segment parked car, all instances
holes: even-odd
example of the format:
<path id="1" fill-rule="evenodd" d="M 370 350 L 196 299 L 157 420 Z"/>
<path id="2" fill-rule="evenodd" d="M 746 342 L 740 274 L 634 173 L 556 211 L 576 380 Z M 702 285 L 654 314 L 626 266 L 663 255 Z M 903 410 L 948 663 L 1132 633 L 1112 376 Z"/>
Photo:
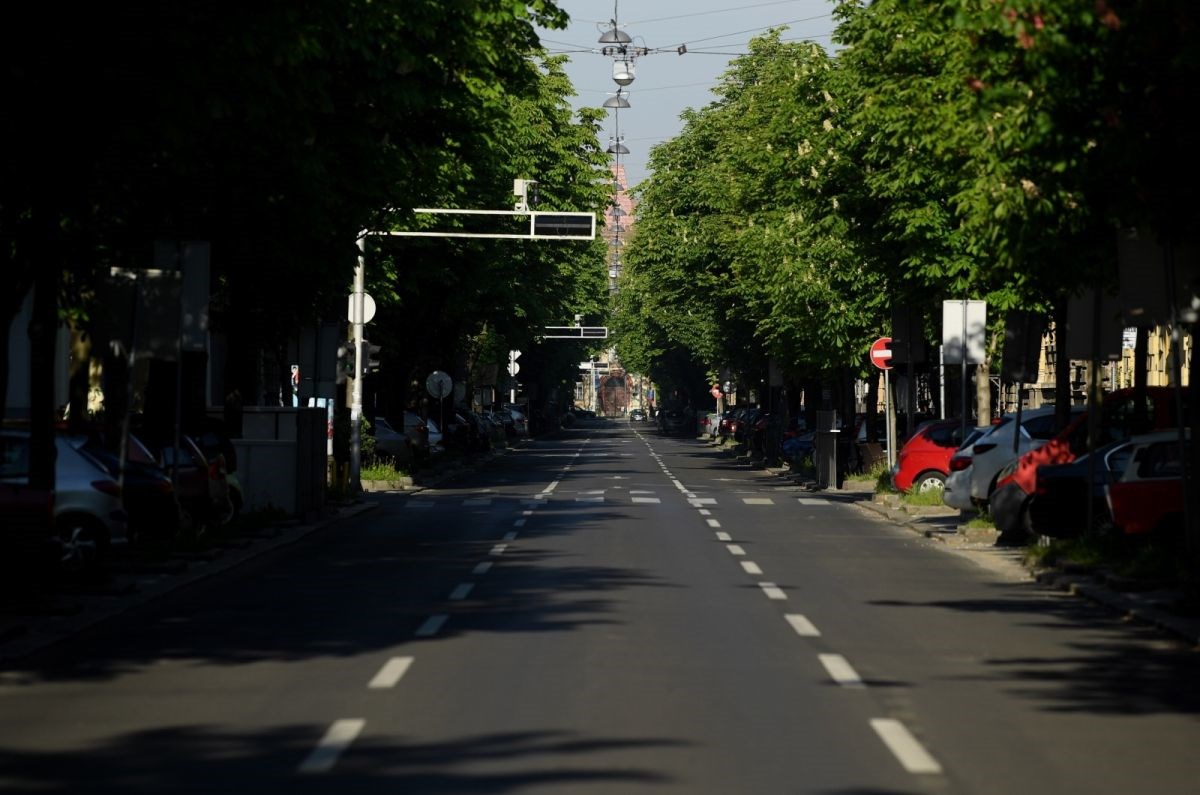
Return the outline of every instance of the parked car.
<path id="1" fill-rule="evenodd" d="M 924 492 L 943 489 L 950 473 L 949 460 L 962 445 L 962 420 L 942 420 L 927 424 L 900 448 L 892 473 L 893 486 L 901 491 Z M 968 429 L 977 438 L 990 429 L 990 426 Z"/>
<path id="2" fill-rule="evenodd" d="M 970 489 L 974 444 L 989 432 L 992 426 L 977 426 L 950 457 L 947 463 L 948 474 L 942 490 L 943 504 L 961 511 L 973 511 L 977 506 L 971 496 Z"/>
<path id="3" fill-rule="evenodd" d="M 49 540 L 49 552 L 62 572 L 72 575 L 93 575 L 102 571 L 109 557 L 112 545 L 126 542 L 127 515 L 122 503 L 120 486 L 91 455 L 81 449 L 87 441 L 85 437 L 69 436 L 61 432 L 55 434 L 55 488 L 53 498 L 53 532 Z M 0 431 L 0 444 L 4 457 L 3 482 L 13 486 L 28 485 L 30 446 L 29 430 L 6 428 Z"/>
<path id="4" fill-rule="evenodd" d="M 635 408 L 630 410 L 629 415 L 629 422 L 643 422 L 647 421 L 647 414 L 645 410 L 641 408 Z"/>
<path id="5" fill-rule="evenodd" d="M 515 404 L 504 404 L 504 408 L 509 412 L 512 417 L 517 438 L 529 437 L 529 430 L 527 414 L 521 407 Z"/>
<path id="6" fill-rule="evenodd" d="M 1039 468 L 1036 491 L 1030 498 L 1027 508 L 1027 529 L 1034 534 L 1055 538 L 1074 538 L 1087 531 L 1088 501 L 1091 500 L 1093 529 L 1103 529 L 1111 526 L 1111 516 L 1105 500 L 1106 486 L 1118 477 L 1124 469 L 1132 452 L 1132 440 L 1119 440 L 1100 448 L 1093 454 L 1086 454 L 1069 463 L 1044 465 Z M 1008 465 L 998 481 L 997 494 L 1010 487 L 1011 477 L 1017 466 L 1017 461 Z"/>
<path id="7" fill-rule="evenodd" d="M 4 592 L 6 586 L 19 587 L 18 582 L 28 582 L 38 577 L 43 566 L 51 562 L 49 541 L 54 527 L 54 490 L 36 488 L 29 484 L 28 443 L 9 434 L 0 434 L 0 515 L 3 519 L 3 531 L 0 537 L 0 593 Z"/>
<path id="8" fill-rule="evenodd" d="M 663 435 L 672 436 L 693 436 L 695 431 L 695 419 L 684 410 L 676 408 L 662 411 L 659 416 L 659 430 Z"/>
<path id="9" fill-rule="evenodd" d="M 1183 539 L 1184 525 L 1184 462 L 1190 454 L 1190 432 L 1185 429 L 1185 438 L 1181 447 L 1178 429 L 1162 433 L 1135 438 L 1125 468 L 1117 479 L 1107 486 L 1107 502 L 1114 525 L 1126 535 L 1144 537 L 1159 536 L 1169 544 L 1177 546 Z"/>
<path id="10" fill-rule="evenodd" d="M 1022 455 L 1043 445 L 1051 439 L 1061 430 L 1057 425 L 1056 410 L 1053 405 L 1022 411 L 1019 428 L 1014 415 L 1005 415 L 991 430 L 976 441 L 973 450 L 970 486 L 971 498 L 981 505 L 987 504 L 996 486 L 999 472 L 1009 463 Z M 1072 407 L 1072 415 L 1077 416 L 1083 411 L 1083 407 Z M 1014 435 L 1017 443 L 1014 449 Z"/>
<path id="11" fill-rule="evenodd" d="M 226 523 L 235 515 L 222 457 L 218 456 L 210 460 L 190 436 L 184 435 L 179 438 L 179 443 L 146 441 L 148 447 L 154 454 L 158 465 L 171 477 L 183 517 L 182 526 L 195 532 L 202 532 L 208 527 Z"/>
<path id="12" fill-rule="evenodd" d="M 377 452 L 390 456 L 399 461 L 404 462 L 415 459 L 422 460 L 432 454 L 434 445 L 441 441 L 441 435 L 437 428 L 436 422 L 427 421 L 413 411 L 404 411 L 402 419 L 402 425 L 398 427 L 385 417 L 376 417 L 371 427 Z"/>
<path id="13" fill-rule="evenodd" d="M 116 441 L 106 443 L 100 435 L 91 435 L 81 449 L 102 464 L 107 473 L 120 484 L 122 503 L 127 515 L 127 538 L 132 545 L 168 541 L 175 537 L 182 524 L 181 508 L 170 476 L 157 462 L 154 456 L 138 437 L 131 435 L 127 438 L 125 460 L 122 464 L 120 449 Z"/>
<path id="14" fill-rule="evenodd" d="M 1068 426 L 1043 445 L 1022 455 L 1001 490 L 999 486 L 989 500 L 993 518 L 1005 541 L 1020 542 L 1029 532 L 1028 510 L 1029 499 L 1037 490 L 1038 468 L 1045 465 L 1069 463 L 1085 453 L 1089 442 L 1088 416 L 1085 407 L 1077 407 L 1073 412 L 1074 419 Z M 1099 445 L 1160 429 L 1172 427 L 1176 420 L 1176 395 L 1173 387 L 1146 387 L 1144 406 L 1138 412 L 1135 389 L 1129 388 L 1110 393 L 1103 398 L 1097 430 Z"/>

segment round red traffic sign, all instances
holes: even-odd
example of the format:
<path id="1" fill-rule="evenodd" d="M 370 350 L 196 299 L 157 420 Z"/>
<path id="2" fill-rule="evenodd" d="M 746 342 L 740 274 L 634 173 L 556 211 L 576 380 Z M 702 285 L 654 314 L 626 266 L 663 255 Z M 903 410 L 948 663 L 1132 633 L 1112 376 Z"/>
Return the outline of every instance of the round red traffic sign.
<path id="1" fill-rule="evenodd" d="M 892 352 L 890 347 L 892 340 L 890 337 L 881 337 L 871 344 L 869 354 L 871 363 L 882 370 L 888 370 L 892 368 L 891 362 Z"/>

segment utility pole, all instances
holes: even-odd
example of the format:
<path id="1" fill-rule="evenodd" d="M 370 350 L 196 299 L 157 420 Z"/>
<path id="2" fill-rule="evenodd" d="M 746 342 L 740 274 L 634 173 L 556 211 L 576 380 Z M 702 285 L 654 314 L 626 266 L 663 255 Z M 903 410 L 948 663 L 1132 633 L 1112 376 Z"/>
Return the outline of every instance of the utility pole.
<path id="1" fill-rule="evenodd" d="M 355 370 L 352 385 L 351 402 L 350 443 L 350 462 L 349 485 L 352 493 L 359 493 L 362 489 L 360 477 L 361 465 L 361 454 L 362 388 L 364 364 L 363 359 L 365 304 L 365 240 L 367 232 L 362 232 L 357 241 L 359 251 L 358 262 L 355 269 L 353 290 L 351 298 L 353 331 L 355 348 L 354 353 Z"/>

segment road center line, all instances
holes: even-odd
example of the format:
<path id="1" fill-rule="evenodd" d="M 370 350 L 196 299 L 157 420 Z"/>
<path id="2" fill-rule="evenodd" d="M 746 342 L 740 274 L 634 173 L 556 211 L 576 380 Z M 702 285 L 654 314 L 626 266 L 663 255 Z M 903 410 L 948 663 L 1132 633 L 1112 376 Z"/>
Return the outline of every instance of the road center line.
<path id="1" fill-rule="evenodd" d="M 365 719 L 342 719 L 334 722 L 316 747 L 298 768 L 298 772 L 305 774 L 325 773 L 331 770 L 340 756 L 356 738 L 365 726 Z"/>
<path id="2" fill-rule="evenodd" d="M 419 627 L 415 633 L 417 637 L 430 637 L 438 633 L 448 619 L 448 614 L 437 614 L 430 617 Z"/>
<path id="3" fill-rule="evenodd" d="M 754 561 L 742 561 L 741 565 L 745 572 L 752 575 L 762 575 L 763 573 L 762 569 Z"/>
<path id="4" fill-rule="evenodd" d="M 785 592 L 774 583 L 770 582 L 760 582 L 759 586 L 768 598 L 774 600 L 787 600 Z"/>
<path id="5" fill-rule="evenodd" d="M 892 719 L 877 718 L 870 721 L 871 726 L 909 773 L 938 774 L 942 772 L 941 766 L 928 752 L 900 721 Z"/>
<path id="6" fill-rule="evenodd" d="M 819 630 L 804 616 L 800 614 L 786 614 L 785 618 L 798 635 L 805 637 L 816 637 L 820 636 Z"/>
<path id="7" fill-rule="evenodd" d="M 834 681 L 843 686 L 853 688 L 863 688 L 864 684 L 858 674 L 842 655 L 834 654 L 822 654 L 818 655 L 820 661 Z"/>
<path id="8" fill-rule="evenodd" d="M 386 689 L 394 687 L 407 672 L 415 659 L 412 656 L 406 657 L 394 657 L 387 661 L 381 669 L 369 683 L 367 688 L 374 689 Z"/>
<path id="9" fill-rule="evenodd" d="M 448 598 L 452 601 L 460 601 L 466 599 L 474 587 L 474 583 L 462 583 L 457 586 L 450 594 Z"/>

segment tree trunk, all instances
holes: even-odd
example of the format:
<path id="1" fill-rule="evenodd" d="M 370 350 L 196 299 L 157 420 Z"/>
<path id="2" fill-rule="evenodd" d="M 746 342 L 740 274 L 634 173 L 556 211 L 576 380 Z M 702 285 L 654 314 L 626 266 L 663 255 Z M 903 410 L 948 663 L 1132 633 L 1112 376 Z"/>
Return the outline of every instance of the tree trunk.
<path id="1" fill-rule="evenodd" d="M 1064 428 L 1069 424 L 1071 403 L 1070 384 L 1070 364 L 1067 354 L 1067 315 L 1068 299 L 1064 296 L 1059 299 L 1055 307 L 1054 322 L 1054 330 L 1056 357 L 1055 368 L 1055 415 L 1057 427 Z"/>
<path id="2" fill-rule="evenodd" d="M 69 366 L 69 427 L 72 433 L 82 433 L 86 427 L 88 416 L 88 400 L 90 389 L 90 369 L 92 345 L 92 338 L 78 321 L 71 321 L 70 326 L 71 335 L 70 344 L 71 356 Z"/>
<path id="3" fill-rule="evenodd" d="M 30 385 L 30 433 L 30 486 L 37 489 L 55 489 L 55 447 L 54 428 L 56 417 L 54 372 L 57 329 L 57 261 L 51 256 L 50 262 L 36 269 L 32 318 L 28 330 L 31 346 Z"/>
<path id="4" fill-rule="evenodd" d="M 975 376 L 976 425 L 985 425 L 990 422 L 992 415 L 992 401 L 990 375 L 990 364 L 986 359 L 983 363 L 976 365 Z"/>

